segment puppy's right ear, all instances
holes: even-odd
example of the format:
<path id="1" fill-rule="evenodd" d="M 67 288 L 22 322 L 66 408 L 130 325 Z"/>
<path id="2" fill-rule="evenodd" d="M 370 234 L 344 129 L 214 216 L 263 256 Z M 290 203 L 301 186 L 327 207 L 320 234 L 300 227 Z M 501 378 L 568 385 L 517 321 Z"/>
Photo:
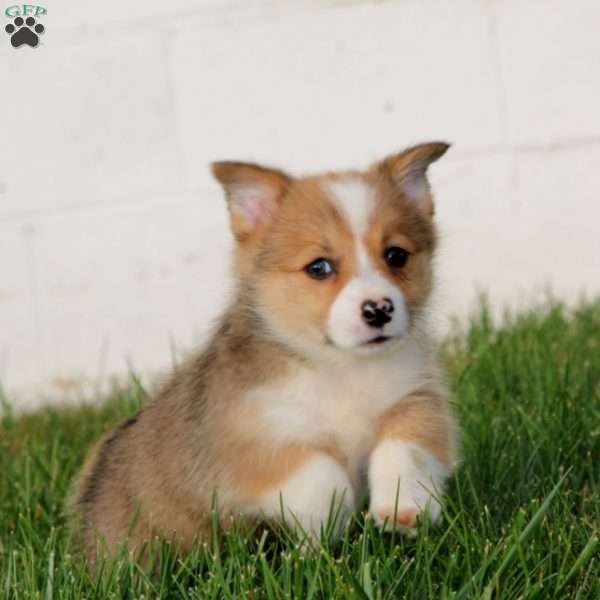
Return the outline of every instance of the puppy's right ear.
<path id="1" fill-rule="evenodd" d="M 430 142 L 411 147 L 397 154 L 388 157 L 379 164 L 379 169 L 390 178 L 394 186 L 408 201 L 412 203 L 424 213 L 430 216 L 433 215 L 433 200 L 427 175 L 427 171 L 430 165 L 446 153 L 450 145 L 444 142 Z"/>
<path id="2" fill-rule="evenodd" d="M 216 162 L 211 165 L 213 174 L 223 187 L 226 195 L 230 215 L 232 232 L 239 242 L 244 242 L 264 230 L 268 226 L 284 195 L 291 181 L 291 177 L 279 170 L 260 166 L 255 164 L 238 162 Z"/>

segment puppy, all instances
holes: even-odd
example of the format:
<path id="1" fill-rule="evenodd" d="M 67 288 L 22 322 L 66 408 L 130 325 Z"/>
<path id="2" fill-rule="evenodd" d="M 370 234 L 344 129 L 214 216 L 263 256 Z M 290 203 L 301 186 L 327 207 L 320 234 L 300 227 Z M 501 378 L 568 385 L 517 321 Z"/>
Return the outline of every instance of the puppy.
<path id="1" fill-rule="evenodd" d="M 279 170 L 240 162 L 216 162 L 211 169 L 224 189 L 236 244 L 234 267 L 237 283 L 235 297 L 205 348 L 182 365 L 147 406 L 100 441 L 82 471 L 72 499 L 78 530 L 87 558 L 93 566 L 99 547 L 112 556 L 122 544 L 135 551 L 151 538 L 171 539 L 183 553 L 210 534 L 213 503 L 223 524 L 235 519 L 282 519 L 317 537 L 334 509 L 338 526 L 370 496 L 369 512 L 379 526 L 411 530 L 425 511 L 432 522 L 440 518 L 439 494 L 455 460 L 455 430 L 431 342 L 425 333 L 426 305 L 432 284 L 432 259 L 436 244 L 433 203 L 427 178 L 427 167 L 447 151 L 446 143 L 428 143 L 406 149 L 362 171 L 337 172 L 297 178 Z"/>

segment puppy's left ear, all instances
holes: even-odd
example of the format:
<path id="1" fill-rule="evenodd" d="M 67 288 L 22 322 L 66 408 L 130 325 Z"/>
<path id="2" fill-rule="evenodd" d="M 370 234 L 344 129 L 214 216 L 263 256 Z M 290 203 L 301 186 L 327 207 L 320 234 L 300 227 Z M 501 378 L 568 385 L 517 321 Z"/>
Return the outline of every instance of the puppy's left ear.
<path id="1" fill-rule="evenodd" d="M 414 203 L 421 210 L 429 215 L 433 215 L 433 203 L 427 174 L 427 170 L 430 164 L 442 157 L 451 145 L 444 142 L 432 142 L 418 145 L 409 148 L 398 154 L 387 157 L 378 166 L 385 176 L 389 177 L 394 185 L 407 200 Z"/>
<path id="2" fill-rule="evenodd" d="M 211 165 L 213 174 L 222 186 L 225 192 L 230 215 L 231 229 L 238 242 L 242 243 L 251 239 L 257 239 L 257 234 L 265 230 L 279 206 L 282 199 L 291 181 L 291 177 L 279 170 L 250 163 L 232 162 L 216 162 Z"/>

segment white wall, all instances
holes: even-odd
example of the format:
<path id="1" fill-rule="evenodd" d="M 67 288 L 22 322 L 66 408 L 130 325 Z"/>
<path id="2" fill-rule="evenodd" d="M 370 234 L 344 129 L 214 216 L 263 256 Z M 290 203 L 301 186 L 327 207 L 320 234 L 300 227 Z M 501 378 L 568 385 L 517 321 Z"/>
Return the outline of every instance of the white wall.
<path id="1" fill-rule="evenodd" d="M 551 283 L 555 295 L 570 300 L 600 292 L 600 67 L 600 3 L 593 1 L 458 0 L 277 2 L 232 0 L 49 2 L 42 45 L 14 50 L 0 30 L 0 114 L 3 118 L 0 151 L 0 381 L 22 407 L 49 397 L 65 397 L 132 366 L 148 374 L 170 365 L 172 344 L 185 348 L 200 340 L 225 300 L 229 237 L 223 200 L 206 167 L 210 160 L 228 158 L 262 161 L 300 172 L 327 168 L 360 166 L 411 143 L 435 139 L 451 140 L 455 147 L 432 171 L 443 238 L 436 320 L 443 331 L 450 315 L 465 315 L 479 289 L 488 290 L 496 306 L 525 304 Z"/>

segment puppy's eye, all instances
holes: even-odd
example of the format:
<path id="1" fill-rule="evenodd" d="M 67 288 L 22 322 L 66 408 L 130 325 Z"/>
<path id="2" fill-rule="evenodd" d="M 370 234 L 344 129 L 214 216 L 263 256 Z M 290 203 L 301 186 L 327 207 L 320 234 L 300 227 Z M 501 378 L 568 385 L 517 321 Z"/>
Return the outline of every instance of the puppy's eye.
<path id="1" fill-rule="evenodd" d="M 389 266 L 394 269 L 400 269 L 404 267 L 408 261 L 409 255 L 408 251 L 402 248 L 398 247 L 390 247 L 385 250 L 384 257 L 385 260 L 388 265 Z"/>
<path id="2" fill-rule="evenodd" d="M 318 280 L 322 280 L 327 278 L 333 275 L 335 271 L 333 266 L 331 262 L 324 258 L 318 258 L 312 262 L 307 265 L 304 269 L 307 274 L 311 277 Z"/>

